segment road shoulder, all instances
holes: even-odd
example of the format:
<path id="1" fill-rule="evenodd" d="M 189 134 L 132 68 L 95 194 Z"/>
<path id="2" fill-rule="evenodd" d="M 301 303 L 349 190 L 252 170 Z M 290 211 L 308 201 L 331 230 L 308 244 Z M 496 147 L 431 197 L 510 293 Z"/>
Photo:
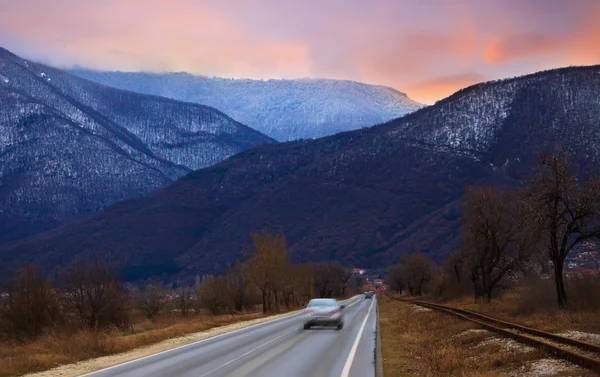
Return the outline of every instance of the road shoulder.
<path id="1" fill-rule="evenodd" d="M 252 320 L 243 321 L 223 326 L 216 327 L 208 330 L 190 334 L 181 337 L 173 338 L 147 346 L 121 353 L 83 361 L 71 364 L 66 364 L 49 370 L 24 375 L 27 377 L 66 377 L 77 376 L 149 356 L 162 352 L 170 350 L 234 331 L 296 314 L 300 311 L 296 311 Z"/>

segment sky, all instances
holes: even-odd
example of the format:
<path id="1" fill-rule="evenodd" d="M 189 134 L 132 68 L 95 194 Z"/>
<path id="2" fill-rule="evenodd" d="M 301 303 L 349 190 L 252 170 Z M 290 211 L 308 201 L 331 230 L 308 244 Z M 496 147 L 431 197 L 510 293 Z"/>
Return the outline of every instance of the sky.
<path id="1" fill-rule="evenodd" d="M 76 66 L 105 70 L 166 72 L 184 71 L 200 75 L 256 79 L 308 77 L 346 79 L 394 87 L 420 102 L 430 104 L 466 86 L 483 81 L 516 76 L 557 67 L 600 64 L 600 0 L 235 0 L 0 0 L 0 45 L 23 57 L 64 68 Z"/>

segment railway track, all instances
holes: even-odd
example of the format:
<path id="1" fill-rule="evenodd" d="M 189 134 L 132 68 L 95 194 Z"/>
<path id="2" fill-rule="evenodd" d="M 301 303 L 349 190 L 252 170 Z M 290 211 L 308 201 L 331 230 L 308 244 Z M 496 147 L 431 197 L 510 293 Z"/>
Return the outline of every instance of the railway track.
<path id="1" fill-rule="evenodd" d="M 494 318 L 481 314 L 457 308 L 425 302 L 412 300 L 406 300 L 390 296 L 396 300 L 417 305 L 448 314 L 477 324 L 484 328 L 510 338 L 514 340 L 543 350 L 555 356 L 569 361 L 573 363 L 596 372 L 600 373 L 600 346 L 598 345 L 569 338 Z"/>

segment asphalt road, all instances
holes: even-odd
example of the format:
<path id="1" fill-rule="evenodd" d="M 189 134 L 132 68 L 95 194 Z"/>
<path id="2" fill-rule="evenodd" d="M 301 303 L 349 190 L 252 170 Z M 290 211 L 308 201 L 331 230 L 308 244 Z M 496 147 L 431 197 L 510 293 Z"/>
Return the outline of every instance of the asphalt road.
<path id="1" fill-rule="evenodd" d="M 329 377 L 374 377 L 374 354 L 376 323 L 376 299 L 365 299 L 360 296 L 345 302 L 344 317 L 344 328 L 338 331 L 333 328 L 316 328 L 309 330 L 302 330 L 303 314 L 298 314 L 249 327 L 105 369 L 85 375 L 91 377 L 173 376 L 200 377 L 248 376 L 257 377 L 283 376 L 288 377 Z"/>

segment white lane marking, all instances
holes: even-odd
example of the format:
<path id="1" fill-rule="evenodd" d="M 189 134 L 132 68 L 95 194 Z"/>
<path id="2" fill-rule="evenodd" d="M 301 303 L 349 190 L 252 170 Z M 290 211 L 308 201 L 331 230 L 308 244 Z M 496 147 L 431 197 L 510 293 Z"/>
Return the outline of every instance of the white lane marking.
<path id="1" fill-rule="evenodd" d="M 275 319 L 263 322 L 214 336 L 198 341 L 163 351 L 139 358 L 94 371 L 78 376 L 80 377 L 88 377 L 92 375 L 123 366 L 129 364 L 170 352 L 213 340 L 224 336 L 262 326 L 264 326 L 295 317 L 303 314 L 302 309 L 280 318 Z M 342 301 L 347 302 L 359 296 L 357 295 L 347 300 Z"/>
<path id="2" fill-rule="evenodd" d="M 236 357 L 221 365 L 197 377 L 204 377 L 240 359 L 262 348 L 291 333 L 297 331 L 297 329 L 293 329 L 261 345 L 241 355 Z"/>
<path id="3" fill-rule="evenodd" d="M 342 372 L 341 377 L 348 377 L 349 375 L 350 369 L 354 360 L 355 354 L 357 350 L 362 334 L 368 320 L 371 311 L 375 301 L 372 301 L 366 316 L 360 328 L 354 343 L 350 352 L 347 359 Z"/>
<path id="4" fill-rule="evenodd" d="M 357 303 L 361 302 L 363 300 L 357 299 L 356 301 L 346 306 L 344 309 L 346 309 Z M 351 300 L 350 298 L 348 301 Z"/>
<path id="5" fill-rule="evenodd" d="M 79 376 L 80 377 L 87 377 L 97 373 L 104 372 L 104 371 L 123 366 L 131 363 L 138 362 L 145 359 L 150 358 L 166 353 L 170 352 L 202 343 L 216 339 L 228 335 L 264 325 L 272 324 L 283 320 L 292 318 L 296 316 L 299 316 L 303 313 L 299 311 L 300 312 L 295 313 L 291 313 L 290 315 L 272 320 L 263 322 L 253 325 L 221 334 L 210 337 L 205 339 L 181 346 L 163 351 L 139 358 L 118 364 Z"/>

